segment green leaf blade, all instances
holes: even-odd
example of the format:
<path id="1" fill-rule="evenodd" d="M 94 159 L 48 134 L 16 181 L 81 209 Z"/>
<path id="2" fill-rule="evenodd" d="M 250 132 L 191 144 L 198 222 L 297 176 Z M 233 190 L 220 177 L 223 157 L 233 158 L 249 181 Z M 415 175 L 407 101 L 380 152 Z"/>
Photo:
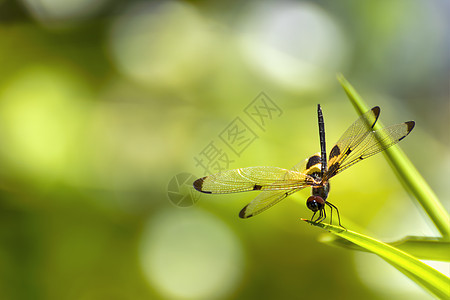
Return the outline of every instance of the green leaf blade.
<path id="1" fill-rule="evenodd" d="M 310 223 L 310 224 L 324 229 L 363 248 L 369 252 L 371 252 L 379 256 L 399 270 L 404 274 L 428 291 L 441 299 L 448 299 L 450 296 L 450 279 L 446 276 L 420 261 L 416 258 L 392 246 L 372 238 L 353 231 L 343 229 L 343 228 L 323 223 L 316 223 L 302 218 L 303 221 Z"/>
<path id="2" fill-rule="evenodd" d="M 450 262 L 450 242 L 441 238 L 427 237 L 406 237 L 398 241 L 385 243 L 412 255 L 419 259 Z M 320 241 L 326 244 L 339 247 L 360 251 L 367 251 L 367 250 L 345 239 L 343 239 L 335 235 L 327 235 L 321 238 Z"/>

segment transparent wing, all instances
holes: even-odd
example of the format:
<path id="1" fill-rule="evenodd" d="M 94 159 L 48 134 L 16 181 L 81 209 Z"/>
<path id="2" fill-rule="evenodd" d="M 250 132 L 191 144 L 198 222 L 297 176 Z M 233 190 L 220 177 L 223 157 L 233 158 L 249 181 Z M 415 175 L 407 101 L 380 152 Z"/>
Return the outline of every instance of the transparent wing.
<path id="1" fill-rule="evenodd" d="M 399 142 L 411 132 L 415 125 L 414 121 L 405 122 L 374 131 L 372 129 L 378 117 L 380 110 L 377 106 L 364 114 L 354 123 L 350 127 L 331 150 L 329 158 L 328 169 L 324 176 L 324 182 L 339 173 L 358 162 L 373 155 L 383 151 Z"/>
<path id="2" fill-rule="evenodd" d="M 334 164 L 341 161 L 345 159 L 348 154 L 347 152 L 357 147 L 367 135 L 368 133 L 372 131 L 380 113 L 380 109 L 378 106 L 373 108 L 359 117 L 344 133 L 333 147 L 330 152 L 328 159 L 328 168 Z"/>
<path id="3" fill-rule="evenodd" d="M 256 215 L 266 210 L 276 204 L 290 195 L 310 185 L 309 184 L 305 184 L 289 190 L 269 191 L 264 191 L 262 192 L 240 211 L 239 216 L 242 218 L 248 218 Z M 300 173 L 305 174 L 305 170 L 307 169 L 308 163 L 312 156 L 299 163 L 290 169 L 290 171 L 295 171 Z M 319 156 L 316 153 L 315 156 Z"/>
<path id="4" fill-rule="evenodd" d="M 193 184 L 195 189 L 203 193 L 222 194 L 257 190 L 261 191 L 270 190 L 288 190 L 303 187 L 308 185 L 312 185 L 314 181 L 311 176 L 302 173 L 297 171 L 284 169 L 276 167 L 247 167 L 249 168 L 244 168 L 225 171 L 197 179 Z"/>
<path id="5" fill-rule="evenodd" d="M 276 204 L 290 195 L 308 186 L 309 185 L 304 185 L 304 186 L 288 190 L 272 191 L 263 191 L 254 199 L 241 210 L 238 217 L 244 218 L 248 218 L 256 215 L 266 210 Z"/>

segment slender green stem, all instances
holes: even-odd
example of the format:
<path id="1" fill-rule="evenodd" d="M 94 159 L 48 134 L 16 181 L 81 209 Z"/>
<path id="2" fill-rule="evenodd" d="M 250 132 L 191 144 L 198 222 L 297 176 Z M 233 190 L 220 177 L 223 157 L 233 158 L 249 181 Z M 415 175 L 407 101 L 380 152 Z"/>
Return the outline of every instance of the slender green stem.
<path id="1" fill-rule="evenodd" d="M 385 156 L 401 182 L 406 188 L 418 201 L 434 223 L 437 228 L 445 239 L 450 239 L 450 220 L 447 212 L 431 188 L 404 153 L 399 147 L 392 147 L 384 151 Z M 342 74 L 338 74 L 338 79 L 358 113 L 361 114 L 365 112 L 369 109 L 365 103 L 350 83 L 346 80 Z M 382 123 L 378 122 L 376 129 L 382 127 Z"/>

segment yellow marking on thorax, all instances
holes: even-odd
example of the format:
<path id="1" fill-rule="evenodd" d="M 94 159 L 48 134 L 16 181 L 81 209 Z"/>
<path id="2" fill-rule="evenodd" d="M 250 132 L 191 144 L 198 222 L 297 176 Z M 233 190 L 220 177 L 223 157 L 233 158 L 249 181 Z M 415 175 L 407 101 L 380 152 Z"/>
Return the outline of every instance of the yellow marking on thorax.
<path id="1" fill-rule="evenodd" d="M 305 170 L 305 172 L 307 175 L 311 175 L 311 174 L 319 172 L 318 173 L 322 172 L 321 171 L 321 168 L 322 164 L 320 163 L 318 163 L 314 165 L 309 168 L 310 169 Z"/>
<path id="2" fill-rule="evenodd" d="M 314 173 L 320 173 L 321 171 L 322 165 L 320 159 L 320 152 L 319 152 L 308 158 L 308 159 L 306 167 L 307 167 L 311 160 L 317 161 L 316 163 L 310 166 L 308 167 L 310 168 L 305 169 L 305 173 L 309 175 L 313 174 Z"/>

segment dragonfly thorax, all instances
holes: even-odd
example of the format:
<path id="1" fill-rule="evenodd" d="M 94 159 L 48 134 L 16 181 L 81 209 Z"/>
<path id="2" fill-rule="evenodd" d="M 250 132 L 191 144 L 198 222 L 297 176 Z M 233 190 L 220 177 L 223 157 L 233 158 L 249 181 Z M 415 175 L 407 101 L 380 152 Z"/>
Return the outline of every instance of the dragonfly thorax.
<path id="1" fill-rule="evenodd" d="M 326 184 L 314 187 L 312 187 L 312 195 L 315 196 L 321 197 L 324 201 L 327 199 L 330 189 L 330 185 L 328 181 Z"/>

